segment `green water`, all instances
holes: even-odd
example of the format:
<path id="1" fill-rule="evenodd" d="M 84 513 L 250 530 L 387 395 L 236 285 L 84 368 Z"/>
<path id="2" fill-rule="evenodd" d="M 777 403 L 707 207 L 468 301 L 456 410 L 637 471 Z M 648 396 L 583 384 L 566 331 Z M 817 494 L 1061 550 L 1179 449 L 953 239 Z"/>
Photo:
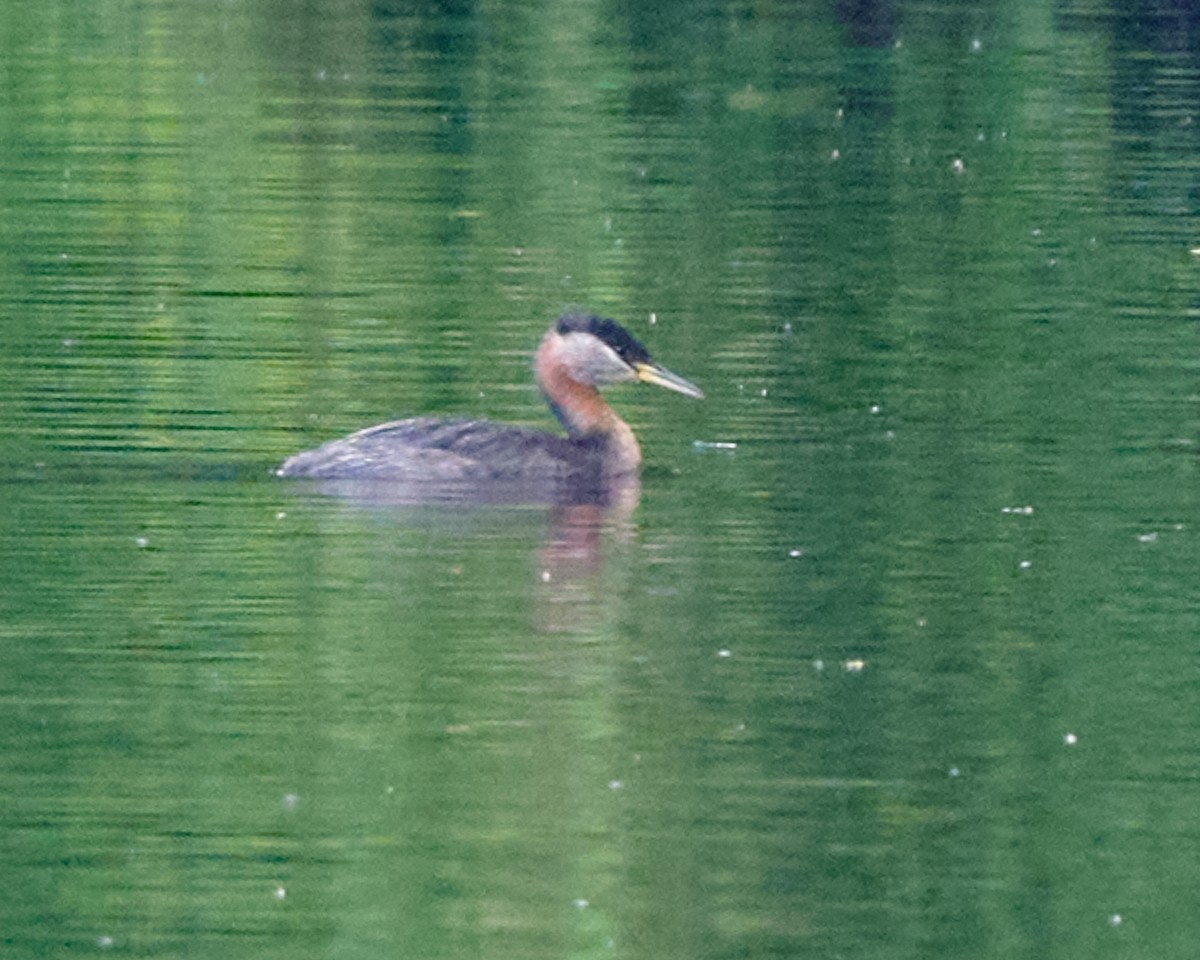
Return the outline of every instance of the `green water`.
<path id="1" fill-rule="evenodd" d="M 6 2 L 0 16 L 0 955 L 17 958 L 97 954 L 229 958 L 734 958 L 1193 957 L 1200 934 L 1197 533 L 1200 271 L 1200 23 L 1185 3 L 470 4 Z M 472 414 L 553 429 L 530 378 L 530 355 L 548 321 L 568 304 L 615 315 L 707 400 L 633 387 L 612 393 L 649 460 L 637 506 L 627 516 L 529 507 L 405 506 L 325 496 L 271 475 L 286 455 L 364 425 L 411 414 Z"/>

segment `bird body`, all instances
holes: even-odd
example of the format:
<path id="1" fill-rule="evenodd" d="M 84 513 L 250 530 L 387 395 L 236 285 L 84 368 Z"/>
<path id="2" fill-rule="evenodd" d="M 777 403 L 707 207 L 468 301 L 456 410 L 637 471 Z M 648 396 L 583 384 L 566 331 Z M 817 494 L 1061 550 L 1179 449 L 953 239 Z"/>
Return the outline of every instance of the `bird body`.
<path id="1" fill-rule="evenodd" d="M 283 477 L 379 481 L 411 487 L 439 487 L 450 489 L 499 487 L 538 499 L 568 491 L 579 496 L 601 491 L 608 482 L 636 473 L 642 458 L 632 430 L 603 399 L 598 388 L 602 384 L 641 380 L 698 398 L 704 396 L 697 387 L 651 361 L 647 349 L 615 321 L 588 315 L 565 314 L 550 327 L 538 348 L 534 366 L 536 379 L 548 404 L 567 431 L 567 437 L 484 420 L 415 418 L 376 425 L 290 457 L 276 472 Z"/>

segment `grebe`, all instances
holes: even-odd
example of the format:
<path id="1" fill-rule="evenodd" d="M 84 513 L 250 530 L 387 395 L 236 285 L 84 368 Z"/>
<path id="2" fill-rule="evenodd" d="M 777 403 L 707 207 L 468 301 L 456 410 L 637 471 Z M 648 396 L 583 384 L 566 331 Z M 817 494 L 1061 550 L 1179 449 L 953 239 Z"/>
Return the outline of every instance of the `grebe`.
<path id="1" fill-rule="evenodd" d="M 698 399 L 704 396 L 697 386 L 652 361 L 646 348 L 615 320 L 571 312 L 558 318 L 543 337 L 534 360 L 535 377 L 545 399 L 569 436 L 562 437 L 539 431 L 481 420 L 416 418 L 377 425 L 288 458 L 276 472 L 281 477 L 383 481 L 418 487 L 442 486 L 473 489 L 497 484 L 525 496 L 594 495 L 638 470 L 642 455 L 632 430 L 601 397 L 598 385 L 636 381 L 654 384 Z"/>

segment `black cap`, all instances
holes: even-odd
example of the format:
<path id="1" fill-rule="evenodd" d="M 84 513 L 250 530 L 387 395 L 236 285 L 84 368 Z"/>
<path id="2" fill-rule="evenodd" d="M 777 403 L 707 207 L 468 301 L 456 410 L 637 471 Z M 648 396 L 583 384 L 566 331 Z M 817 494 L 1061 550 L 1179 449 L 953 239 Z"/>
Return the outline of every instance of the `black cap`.
<path id="1" fill-rule="evenodd" d="M 555 328 L 560 335 L 567 335 L 573 333 L 586 333 L 598 338 L 616 352 L 621 359 L 632 367 L 636 364 L 650 362 L 650 355 L 646 348 L 622 326 L 614 320 L 589 314 L 577 313 L 566 313 L 558 318 Z"/>

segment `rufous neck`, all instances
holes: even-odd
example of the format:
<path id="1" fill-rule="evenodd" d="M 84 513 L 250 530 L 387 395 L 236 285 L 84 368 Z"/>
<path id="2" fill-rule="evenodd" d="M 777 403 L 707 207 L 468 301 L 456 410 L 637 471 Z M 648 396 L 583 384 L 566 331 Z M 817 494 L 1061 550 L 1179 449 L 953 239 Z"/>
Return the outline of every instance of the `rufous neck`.
<path id="1" fill-rule="evenodd" d="M 543 338 L 535 359 L 535 376 L 547 403 L 572 438 L 599 437 L 606 438 L 606 459 L 612 459 L 617 469 L 634 469 L 641 463 L 640 450 L 631 429 L 604 400 L 596 387 L 576 380 L 562 357 L 560 336 L 553 330 Z"/>

